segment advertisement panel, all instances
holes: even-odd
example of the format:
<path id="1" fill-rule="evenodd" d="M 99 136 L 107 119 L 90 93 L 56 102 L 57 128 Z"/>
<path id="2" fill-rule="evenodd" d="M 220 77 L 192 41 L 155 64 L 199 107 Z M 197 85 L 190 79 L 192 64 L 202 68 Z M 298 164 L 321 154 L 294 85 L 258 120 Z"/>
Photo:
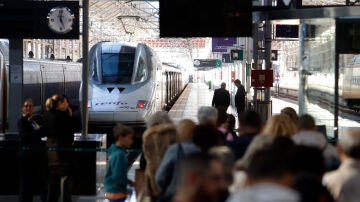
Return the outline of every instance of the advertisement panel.
<path id="1" fill-rule="evenodd" d="M 212 38 L 212 52 L 227 52 L 228 47 L 230 47 L 236 44 L 237 38 L 235 37 L 230 37 L 228 38 Z"/>

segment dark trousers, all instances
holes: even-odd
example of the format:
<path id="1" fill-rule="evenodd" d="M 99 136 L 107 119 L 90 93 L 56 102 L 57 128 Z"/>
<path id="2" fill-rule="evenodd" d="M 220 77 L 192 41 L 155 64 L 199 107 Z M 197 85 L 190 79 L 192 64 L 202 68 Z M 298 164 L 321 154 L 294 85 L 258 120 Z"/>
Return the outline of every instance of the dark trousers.
<path id="1" fill-rule="evenodd" d="M 71 202 L 72 200 L 72 178 L 70 175 L 66 176 L 51 173 L 49 179 L 48 190 L 48 194 L 47 201 L 50 202 L 58 202 L 59 197 L 60 195 L 61 201 L 62 202 Z"/>
<path id="2" fill-rule="evenodd" d="M 32 202 L 35 194 L 41 194 L 41 200 L 45 202 L 46 196 L 46 179 L 47 175 L 46 168 L 46 164 L 45 160 L 42 155 L 32 155 L 22 154 L 22 157 L 18 160 L 20 160 L 20 165 L 19 188 L 19 202 Z"/>

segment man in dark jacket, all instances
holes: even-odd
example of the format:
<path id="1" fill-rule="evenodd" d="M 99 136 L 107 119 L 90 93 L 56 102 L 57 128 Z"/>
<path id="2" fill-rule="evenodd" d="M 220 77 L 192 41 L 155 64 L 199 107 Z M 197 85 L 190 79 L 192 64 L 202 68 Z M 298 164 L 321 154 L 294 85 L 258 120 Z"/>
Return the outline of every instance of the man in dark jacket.
<path id="1" fill-rule="evenodd" d="M 230 95 L 228 90 L 226 90 L 226 83 L 222 82 L 224 83 L 221 83 L 221 88 L 215 90 L 214 93 L 212 103 L 212 107 L 213 105 L 216 109 L 217 108 L 221 106 L 222 106 L 227 110 L 230 104 Z"/>
<path id="2" fill-rule="evenodd" d="M 36 192 L 40 191 L 42 195 L 42 200 L 45 201 L 46 190 L 45 186 L 46 184 L 46 180 L 44 175 L 44 171 L 46 171 L 46 160 L 44 151 L 38 150 L 45 145 L 41 141 L 42 134 L 41 132 L 42 120 L 40 116 L 33 116 L 34 108 L 33 103 L 31 99 L 26 99 L 22 107 L 22 117 L 18 121 L 18 125 L 19 133 L 21 140 L 20 144 L 21 148 L 19 151 L 20 173 L 19 202 L 33 201 L 33 197 Z"/>
<path id="3" fill-rule="evenodd" d="M 245 109 L 245 101 L 246 93 L 244 87 L 239 79 L 236 79 L 234 82 L 235 86 L 237 87 L 237 91 L 235 95 L 235 104 L 237 111 L 238 117 L 240 117 L 240 113 L 244 111 Z"/>

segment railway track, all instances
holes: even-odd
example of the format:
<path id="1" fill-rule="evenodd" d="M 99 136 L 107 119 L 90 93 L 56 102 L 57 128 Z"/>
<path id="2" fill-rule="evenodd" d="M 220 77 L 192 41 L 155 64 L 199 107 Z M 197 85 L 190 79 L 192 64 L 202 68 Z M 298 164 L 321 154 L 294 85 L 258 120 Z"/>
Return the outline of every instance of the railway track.
<path id="1" fill-rule="evenodd" d="M 330 99 L 333 98 L 333 95 L 329 93 L 325 93 L 317 90 L 309 90 L 306 94 L 307 100 L 311 103 L 319 105 L 322 108 L 327 110 L 332 109 L 334 109 L 334 101 Z M 280 88 L 277 91 L 273 89 L 271 91 L 273 96 L 280 98 L 283 98 L 296 102 L 298 101 L 298 90 L 294 89 L 284 88 Z M 342 113 L 353 115 L 360 117 L 360 113 L 354 109 L 350 109 L 345 105 L 339 103 L 339 115 L 342 115 Z M 342 99 L 341 96 L 340 99 Z"/>

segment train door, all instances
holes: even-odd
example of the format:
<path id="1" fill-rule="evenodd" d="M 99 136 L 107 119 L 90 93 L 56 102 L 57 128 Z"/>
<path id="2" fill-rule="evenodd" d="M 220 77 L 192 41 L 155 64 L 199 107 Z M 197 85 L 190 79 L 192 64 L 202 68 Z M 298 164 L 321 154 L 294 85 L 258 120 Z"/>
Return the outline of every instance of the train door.
<path id="1" fill-rule="evenodd" d="M 64 75 L 64 93 L 67 97 L 69 100 L 70 104 L 74 107 L 78 107 L 80 106 L 79 99 L 79 93 L 81 77 L 81 64 L 65 64 L 63 65 Z"/>
<path id="2" fill-rule="evenodd" d="M 0 132 L 4 132 L 5 126 L 5 120 L 6 114 L 4 108 L 5 110 L 5 105 L 6 103 L 4 98 L 8 97 L 6 95 L 5 87 L 6 87 L 5 83 L 6 81 L 5 76 L 6 70 L 4 58 L 0 51 L 0 95 L 2 99 L 0 99 Z"/>
<path id="3" fill-rule="evenodd" d="M 166 89 L 165 103 L 168 107 L 170 96 L 170 86 L 169 77 L 169 73 L 167 72 L 163 73 L 165 74 L 165 84 L 166 88 L 165 91 Z"/>
<path id="4" fill-rule="evenodd" d="M 28 99 L 28 98 L 32 99 L 34 106 L 34 111 L 37 112 L 41 111 L 42 107 L 41 85 L 42 81 L 40 68 L 40 64 L 39 62 L 29 61 L 24 61 L 23 72 L 24 70 L 23 79 L 23 97 L 24 99 Z"/>

